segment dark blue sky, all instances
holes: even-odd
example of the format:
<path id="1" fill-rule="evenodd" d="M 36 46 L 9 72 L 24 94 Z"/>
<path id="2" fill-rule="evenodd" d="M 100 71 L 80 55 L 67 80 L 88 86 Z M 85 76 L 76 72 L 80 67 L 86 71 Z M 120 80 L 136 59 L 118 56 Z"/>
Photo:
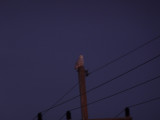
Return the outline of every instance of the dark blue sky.
<path id="1" fill-rule="evenodd" d="M 78 81 L 77 73 L 74 69 L 75 62 L 80 54 L 84 55 L 86 69 L 90 72 L 100 66 L 103 65 L 121 55 L 152 39 L 160 34 L 160 2 L 157 0 L 152 1 L 146 0 L 129 1 L 125 0 L 114 0 L 66 1 L 55 0 L 51 1 L 23 1 L 1 0 L 0 3 L 0 93 L 1 97 L 0 102 L 0 119 L 5 120 L 30 120 L 39 112 L 49 107 L 60 97 Z M 88 108 L 89 114 L 89 118 L 102 118 L 113 117 L 125 107 L 152 98 L 160 96 L 160 79 L 137 88 L 90 106 Z M 160 52 L 160 38 L 155 41 L 111 65 L 92 74 L 86 78 L 87 86 L 87 90 L 118 75 L 143 62 L 159 54 Z M 138 83 L 152 78 L 160 74 L 160 58 L 157 59 L 130 73 L 88 94 L 88 103 L 129 87 Z M 131 116 L 136 120 L 159 120 L 160 101 L 155 101 L 131 109 Z M 67 110 L 80 105 L 79 98 L 73 101 L 52 110 L 45 114 L 44 120 L 59 119 Z M 65 99 L 70 98 L 79 94 L 79 89 L 77 86 Z M 72 111 L 73 119 L 80 120 L 80 110 Z M 121 114 L 121 117 L 125 115 Z"/>

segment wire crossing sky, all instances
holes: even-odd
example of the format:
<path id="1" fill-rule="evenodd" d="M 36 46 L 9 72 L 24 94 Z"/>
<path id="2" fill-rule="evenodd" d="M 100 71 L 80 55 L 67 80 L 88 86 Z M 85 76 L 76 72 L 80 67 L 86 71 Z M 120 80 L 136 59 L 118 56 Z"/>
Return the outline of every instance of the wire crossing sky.
<path id="1" fill-rule="evenodd" d="M 128 106 L 130 108 L 136 107 L 140 105 L 141 105 L 155 101 L 160 100 L 160 97 L 157 97 L 144 101 L 138 103 Z M 123 110 L 114 117 L 116 118 L 117 117 L 125 111 Z"/>
<path id="2" fill-rule="evenodd" d="M 160 78 L 160 75 L 157 76 L 149 80 L 147 80 L 141 83 L 135 85 L 126 89 L 120 91 L 108 96 L 102 98 L 95 101 L 94 101 L 87 104 L 87 106 L 97 103 L 96 103 L 106 99 L 108 99 L 115 96 L 133 89 L 153 81 L 157 79 Z M 77 110 L 77 109 L 80 109 L 81 107 L 77 107 L 70 109 L 70 111 Z M 133 107 L 142 103 L 135 104 L 135 105 L 132 105 L 128 107 Z M 158 96 L 158 99 L 160 99 Z M 142 102 L 143 103 L 143 102 Z M 85 106 L 84 106 L 85 107 Z"/>
<path id="3" fill-rule="evenodd" d="M 136 69 L 154 60 L 160 57 L 160 54 L 156 56 L 138 65 L 123 73 L 119 75 L 118 75 L 110 80 L 106 82 L 102 83 L 99 85 L 90 89 L 91 90 L 86 91 L 86 93 L 90 92 L 98 88 L 103 86 L 112 81 L 125 75 L 125 74 L 129 74 L 127 73 L 131 72 Z M 118 94 L 121 93 L 125 92 L 136 87 L 147 83 L 156 79 L 160 77 L 160 76 L 158 76 L 152 79 L 141 83 L 125 90 L 119 92 L 112 95 L 108 96 L 96 101 L 90 103 L 87 105 L 93 104 L 100 101 L 105 99 L 108 98 L 109 98 Z M 74 97 L 67 100 L 61 103 L 57 104 L 54 106 L 52 106 L 45 111 L 44 109 L 45 113 L 46 112 L 52 109 L 67 103 L 79 97 L 81 95 L 76 95 L 78 96 L 74 96 Z M 81 108 L 79 107 L 75 108 L 74 108 L 70 110 L 70 111 Z"/>
<path id="4" fill-rule="evenodd" d="M 98 68 L 89 73 L 90 74 L 94 72 L 96 72 L 96 71 L 108 66 L 108 65 L 113 63 L 126 56 L 132 53 L 133 52 L 134 52 L 143 47 L 158 39 L 159 37 L 160 39 L 160 36 L 158 36 L 154 38 L 141 45 L 140 45 L 134 49 L 130 51 L 125 54 L 120 56 L 117 58 L 113 60 Z M 78 83 L 76 83 L 73 87 L 66 92 L 63 96 L 56 101 L 54 105 L 50 108 L 47 109 L 43 111 L 45 113 L 51 109 L 53 109 L 51 108 L 53 107 L 63 100 L 63 98 L 71 92 L 74 88 L 78 86 Z M 70 100 L 73 100 L 79 96 L 79 94 L 77 97 L 73 97 L 75 98 Z M 89 89 L 88 93 L 90 91 Z"/>
<path id="5" fill-rule="evenodd" d="M 143 44 L 140 45 L 134 49 L 131 50 L 120 56 L 115 59 L 114 59 L 107 63 L 97 68 L 89 73 L 90 74 L 91 74 L 100 70 L 115 62 L 123 58 L 124 57 L 125 57 L 136 51 L 141 48 L 142 48 L 156 40 L 160 38 L 160 35 L 158 35 L 158 36 L 148 41 Z"/>
<path id="6" fill-rule="evenodd" d="M 145 81 L 159 74 L 160 68 L 159 58 L 155 59 L 139 68 L 132 71 L 131 69 L 144 62 L 156 56 L 160 53 L 160 40 L 159 36 L 160 32 L 160 1 L 127 1 L 121 0 L 93 1 L 62 1 L 56 0 L 52 1 L 48 0 L 42 1 L 26 1 L 0 0 L 0 59 L 0 93 L 1 97 L 0 106 L 0 116 L 2 120 L 30 120 L 41 111 L 45 110 L 47 114 L 43 114 L 43 120 L 59 119 L 68 110 L 76 106 L 80 106 L 79 94 L 79 88 L 72 85 L 78 82 L 77 73 L 74 68 L 76 60 L 81 53 L 84 57 L 85 63 L 85 68 L 89 71 L 90 75 L 86 79 L 86 84 L 87 90 L 93 91 L 87 93 L 87 101 L 90 103 L 111 94 Z M 108 99 L 106 104 L 105 100 L 97 104 L 91 105 L 88 109 L 88 114 L 89 118 L 108 118 L 113 116 L 127 106 L 159 96 L 160 84 L 158 79 L 155 81 L 127 92 L 127 96 L 124 94 L 120 94 Z M 137 107 L 139 109 L 133 110 L 131 114 L 134 119 L 139 120 L 155 120 L 160 119 L 159 113 L 160 103 L 155 101 L 151 104 L 147 104 Z M 72 119 L 81 119 L 81 111 L 78 109 L 72 112 Z M 107 83 L 107 79 L 113 81 Z M 121 73 L 123 77 L 118 77 Z M 111 80 L 117 76 L 117 79 Z M 154 108 L 155 112 L 151 112 Z M 52 110 L 53 106 L 56 108 Z M 104 83 L 106 85 L 100 85 Z"/>

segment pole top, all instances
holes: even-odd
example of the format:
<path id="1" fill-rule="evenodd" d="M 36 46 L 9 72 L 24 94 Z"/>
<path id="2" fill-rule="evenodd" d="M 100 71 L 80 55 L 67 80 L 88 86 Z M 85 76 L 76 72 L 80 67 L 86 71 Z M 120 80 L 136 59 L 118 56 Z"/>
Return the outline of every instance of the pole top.
<path id="1" fill-rule="evenodd" d="M 76 63 L 75 68 L 77 71 L 79 67 L 84 66 L 84 59 L 83 55 L 80 55 Z"/>

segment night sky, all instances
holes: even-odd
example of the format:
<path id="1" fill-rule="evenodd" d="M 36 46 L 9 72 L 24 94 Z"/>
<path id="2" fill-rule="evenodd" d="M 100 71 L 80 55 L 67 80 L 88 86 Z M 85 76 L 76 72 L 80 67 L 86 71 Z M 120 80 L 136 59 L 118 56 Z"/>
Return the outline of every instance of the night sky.
<path id="1" fill-rule="evenodd" d="M 69 1 L 56 0 L 48 1 L 34 0 L 30 1 L 0 0 L 0 120 L 32 120 L 35 115 L 53 105 L 61 96 L 78 82 L 78 76 L 77 72 L 74 68 L 76 62 L 80 54 L 84 54 L 85 67 L 90 74 L 86 79 L 86 86 L 88 90 L 104 82 L 109 80 L 122 73 L 160 54 L 160 38 L 159 38 L 147 45 L 112 64 L 92 73 L 96 69 L 100 67 L 144 43 L 160 35 L 160 0 L 101 0 L 79 1 L 75 0 Z M 112 118 L 127 106 L 128 106 L 160 96 L 160 77 L 154 81 L 97 103 L 88 106 L 88 110 L 89 118 Z M 88 103 L 92 102 L 147 80 L 154 78 L 160 74 L 160 57 L 131 72 L 87 94 Z M 130 109 L 133 120 L 160 120 L 160 100 L 137 106 Z M 57 120 L 69 110 L 80 105 L 80 98 L 74 100 L 47 112 L 43 117 L 44 120 Z M 66 100 L 80 94 L 78 85 L 71 93 L 63 99 Z M 81 120 L 81 112 L 79 108 L 78 110 L 72 111 L 72 116 L 73 120 Z M 123 113 L 118 117 L 124 117 Z"/>

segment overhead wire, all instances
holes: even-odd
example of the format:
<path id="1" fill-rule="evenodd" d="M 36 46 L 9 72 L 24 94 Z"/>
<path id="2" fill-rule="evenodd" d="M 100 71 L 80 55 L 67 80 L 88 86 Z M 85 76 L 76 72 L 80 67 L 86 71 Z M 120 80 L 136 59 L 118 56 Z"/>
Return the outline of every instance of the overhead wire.
<path id="1" fill-rule="evenodd" d="M 124 111 L 125 110 L 121 110 L 114 118 L 116 118 L 120 116 Z"/>
<path id="2" fill-rule="evenodd" d="M 44 114 L 47 113 L 50 109 L 51 108 L 55 106 L 64 99 L 64 97 L 68 95 L 76 86 L 77 88 L 78 83 L 78 81 L 73 87 L 68 90 L 65 94 L 56 101 L 54 105 L 53 105 L 49 108 L 41 112 Z"/>
<path id="3" fill-rule="evenodd" d="M 132 108 L 140 105 L 152 102 L 158 100 L 160 100 L 160 97 L 157 97 L 144 101 L 134 104 L 133 104 L 129 106 L 128 107 L 128 108 Z M 115 117 L 115 118 L 120 116 L 120 114 L 121 114 L 125 111 L 123 110 L 119 112 Z"/>
<path id="4" fill-rule="evenodd" d="M 113 78 L 108 81 L 104 82 L 103 83 L 96 86 L 92 88 L 87 91 L 85 91 L 87 92 L 82 94 L 82 95 L 90 92 L 94 90 L 107 84 L 113 81 L 114 80 L 115 80 L 127 74 L 132 71 L 137 69 L 142 66 L 158 58 L 159 56 L 160 58 L 160 54 L 158 54 L 158 55 L 142 63 L 138 65 L 123 73 L 118 75 L 117 76 Z M 50 110 L 57 107 L 67 103 L 79 97 L 80 95 L 80 94 L 73 97 L 58 104 L 47 109 Z"/>
<path id="5" fill-rule="evenodd" d="M 131 108 L 144 104 L 148 103 L 153 101 L 160 100 L 160 97 L 155 97 L 157 98 L 153 98 L 146 101 L 140 102 L 129 106 L 127 107 Z"/>
<path id="6" fill-rule="evenodd" d="M 108 66 L 108 65 L 113 63 L 130 54 L 143 47 L 156 40 L 159 38 L 160 38 L 160 35 L 148 41 L 143 44 L 142 44 L 134 49 L 124 54 L 109 62 L 102 66 L 97 68 L 97 69 L 94 70 L 87 74 L 89 74 L 89 75 L 103 68 Z M 44 114 L 50 110 L 54 108 L 59 106 L 60 105 L 64 104 L 73 100 L 80 96 L 81 95 L 78 95 L 61 103 L 60 103 L 64 98 L 64 97 L 70 93 L 78 84 L 77 82 L 72 88 L 68 90 L 65 94 L 56 101 L 54 105 L 53 105 L 49 108 L 41 112 L 45 113 Z M 100 83 L 100 85 L 93 88 L 87 91 L 88 92 L 89 92 L 103 85 L 101 85 Z M 101 83 L 103 84 L 106 84 L 107 83 L 111 81 L 109 81 L 105 83 Z M 118 78 L 113 78 L 116 79 Z M 35 120 L 35 117 L 34 118 Z"/>
<path id="7" fill-rule="evenodd" d="M 133 86 L 128 88 L 115 93 L 108 96 L 102 98 L 95 101 L 91 102 L 84 106 L 81 106 L 83 107 L 91 105 L 96 103 L 110 98 L 123 93 L 138 87 L 153 81 L 158 79 L 159 77 L 160 79 L 160 74 L 155 77 L 151 79 L 145 81 L 137 84 Z M 80 105 L 79 107 L 76 107 L 69 110 L 71 111 L 81 108 L 81 107 Z M 136 104 L 128 107 L 133 107 L 140 104 L 139 102 L 138 104 Z"/>
<path id="8" fill-rule="evenodd" d="M 63 114 L 58 120 L 62 120 L 66 115 L 67 114 Z"/>
<path id="9" fill-rule="evenodd" d="M 88 75 L 92 74 L 102 69 L 115 62 L 123 58 L 136 51 L 141 48 L 142 48 L 147 45 L 156 40 L 159 38 L 160 38 L 160 35 L 159 35 L 154 38 L 144 43 L 133 49 L 118 57 L 103 65 L 95 69 L 88 73 Z"/>
<path id="10" fill-rule="evenodd" d="M 52 107 L 55 106 L 64 99 L 64 97 L 68 95 L 78 84 L 78 81 L 74 86 L 69 89 L 65 94 L 56 101 L 54 105 L 52 105 Z M 50 109 L 50 108 L 47 109 L 40 112 L 43 114 L 43 115 L 47 113 Z M 37 117 L 37 115 L 33 117 L 33 120 L 35 120 Z"/>
<path id="11" fill-rule="evenodd" d="M 102 83 L 88 90 L 86 93 L 90 92 L 100 87 L 104 86 L 104 85 L 109 83 L 117 79 L 118 78 L 119 78 L 129 73 L 130 72 L 131 72 L 146 64 L 158 58 L 159 56 L 160 58 L 160 54 L 158 54 L 158 55 L 140 64 L 136 66 L 121 74 L 120 74 L 113 78 L 108 81 Z"/>

